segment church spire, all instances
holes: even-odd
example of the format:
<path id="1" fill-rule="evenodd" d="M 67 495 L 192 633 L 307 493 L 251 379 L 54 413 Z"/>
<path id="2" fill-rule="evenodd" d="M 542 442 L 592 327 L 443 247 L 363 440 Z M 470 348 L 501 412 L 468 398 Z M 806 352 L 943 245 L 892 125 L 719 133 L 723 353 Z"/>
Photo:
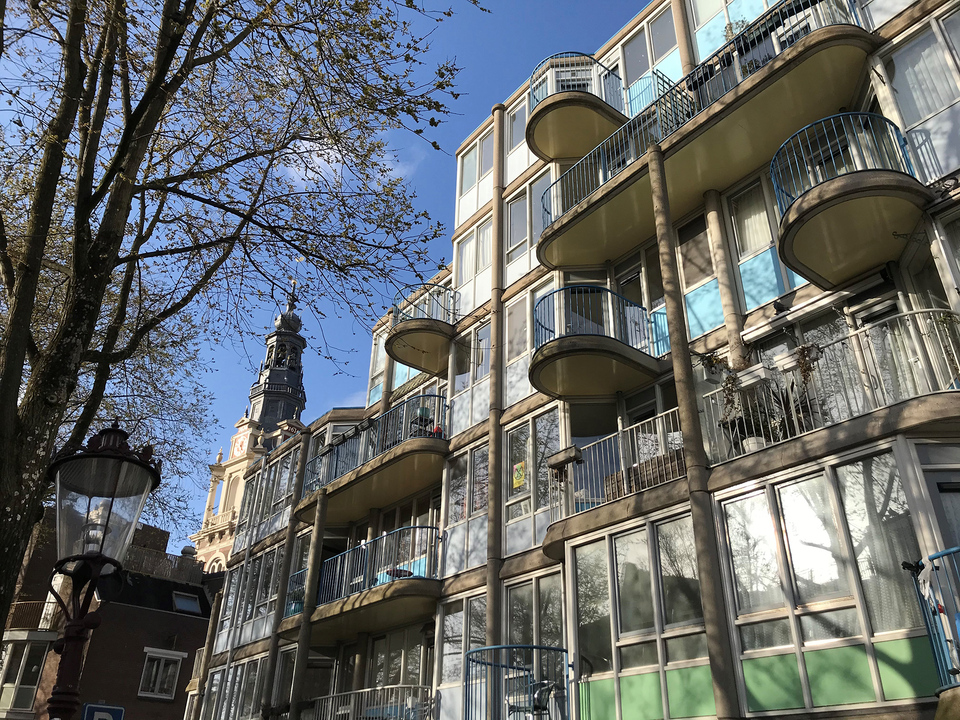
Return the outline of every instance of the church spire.
<path id="1" fill-rule="evenodd" d="M 305 395 L 302 382 L 302 354 L 306 347 L 306 341 L 300 334 L 302 320 L 296 312 L 296 281 L 294 280 L 288 296 L 285 310 L 274 319 L 275 330 L 266 336 L 266 355 L 261 367 L 257 383 L 252 386 L 250 394 L 251 408 L 251 419 L 259 423 L 264 432 L 273 432 L 281 420 L 298 419 L 305 405 Z"/>

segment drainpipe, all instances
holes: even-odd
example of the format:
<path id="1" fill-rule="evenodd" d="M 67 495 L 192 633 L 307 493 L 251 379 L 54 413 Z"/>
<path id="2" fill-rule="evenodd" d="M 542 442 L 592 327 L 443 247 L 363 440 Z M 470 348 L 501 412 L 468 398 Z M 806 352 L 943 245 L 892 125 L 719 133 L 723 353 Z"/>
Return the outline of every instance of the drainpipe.
<path id="1" fill-rule="evenodd" d="M 317 603 L 327 509 L 328 497 L 325 487 L 319 492 L 309 551 L 304 591 L 304 598 L 291 686 L 289 720 L 300 720 L 305 678 L 310 649 L 311 635 L 311 619 Z"/>
<path id="2" fill-rule="evenodd" d="M 708 237 L 718 282 L 729 351 L 729 363 L 732 369 L 739 370 L 749 366 L 749 352 L 743 342 L 741 334 L 744 326 L 744 316 L 739 312 L 735 278 L 729 253 L 721 214 L 720 193 L 715 190 L 708 190 L 704 195 L 706 220 Z"/>
<path id="3" fill-rule="evenodd" d="M 283 552 L 279 573 L 280 580 L 271 631 L 265 679 L 260 698 L 261 716 L 265 720 L 275 714 L 274 684 L 279 658 L 279 628 L 284 618 L 296 533 L 299 522 L 291 511 L 284 541 Z M 292 498 L 302 498 L 305 479 L 305 470 L 308 460 L 311 432 L 308 428 L 300 432 L 300 450 L 295 475 L 295 481 Z"/>
<path id="4" fill-rule="evenodd" d="M 503 347 L 504 233 L 503 210 L 504 172 L 504 122 L 505 106 L 499 103 L 492 108 L 494 148 L 492 215 L 491 328 L 490 374 L 490 409 L 488 431 L 488 464 L 489 468 L 486 585 L 486 645 L 492 646 L 501 644 L 501 627 L 502 621 L 500 572 L 502 565 L 502 524 L 503 448 L 501 428 L 502 405 Z"/>
<path id="5" fill-rule="evenodd" d="M 662 152 L 659 145 L 652 143 L 647 152 L 667 320 L 678 403 L 678 410 L 683 436 L 683 452 L 686 466 L 702 602 L 717 715 L 719 719 L 740 717 L 733 660 L 720 573 L 720 562 L 713 506 L 707 487 L 710 472 L 704 447 L 685 320 L 676 254 L 676 240 L 669 207 Z"/>
<path id="6" fill-rule="evenodd" d="M 692 40 L 693 30 L 690 24 L 685 0 L 671 0 L 671 8 L 680 56 L 683 76 L 687 75 L 696 68 L 696 56 Z"/>
<path id="7" fill-rule="evenodd" d="M 204 646 L 198 651 L 202 653 L 201 666 L 199 670 L 197 693 L 197 698 L 190 716 L 187 720 L 200 720 L 206 683 L 206 679 L 208 674 L 219 623 L 219 616 L 221 609 L 223 597 L 223 591 L 216 594 L 210 616 Z"/>

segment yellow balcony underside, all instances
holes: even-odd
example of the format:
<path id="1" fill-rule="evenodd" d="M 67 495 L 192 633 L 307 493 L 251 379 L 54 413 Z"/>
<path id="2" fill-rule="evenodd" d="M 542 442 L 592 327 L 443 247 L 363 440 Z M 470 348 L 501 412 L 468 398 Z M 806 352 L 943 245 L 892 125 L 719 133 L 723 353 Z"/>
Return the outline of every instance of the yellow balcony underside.
<path id="1" fill-rule="evenodd" d="M 532 112 L 526 126 L 526 141 L 530 150 L 539 157 L 548 162 L 561 159 L 579 159 L 586 155 L 623 125 L 629 119 L 595 95 L 587 92 L 571 91 L 552 95 L 541 101 Z"/>
<path id="2" fill-rule="evenodd" d="M 783 142 L 799 129 L 850 105 L 859 84 L 867 55 L 879 45 L 876 37 L 856 26 L 840 25 L 815 30 L 662 141 L 671 214 L 675 220 L 703 205 L 703 195 L 708 189 L 723 191 L 752 172 L 766 167 Z M 539 261 L 550 268 L 596 266 L 619 259 L 655 234 L 654 218 L 647 159 L 645 154 L 549 226 L 543 233 L 536 248 Z"/>

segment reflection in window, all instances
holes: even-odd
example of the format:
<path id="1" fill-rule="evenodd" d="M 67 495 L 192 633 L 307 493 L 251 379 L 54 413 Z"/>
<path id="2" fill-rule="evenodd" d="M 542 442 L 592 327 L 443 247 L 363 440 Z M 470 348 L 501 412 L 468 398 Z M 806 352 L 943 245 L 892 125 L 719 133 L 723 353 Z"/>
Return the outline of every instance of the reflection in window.
<path id="1" fill-rule="evenodd" d="M 649 554 L 646 530 L 639 531 L 618 537 L 614 541 L 616 554 L 620 633 L 644 631 L 654 630 L 654 610 L 651 584 Z"/>
<path id="2" fill-rule="evenodd" d="M 610 609 L 605 539 L 588 544 L 575 549 L 577 600 L 578 637 L 579 658 L 581 663 L 580 672 L 585 675 L 613 670 L 610 625 Z"/>
<path id="3" fill-rule="evenodd" d="M 736 500 L 724 506 L 728 539 L 732 558 L 738 609 L 741 614 L 782 606 L 783 602 L 778 566 L 774 529 L 765 495 L 761 493 Z"/>
<path id="4" fill-rule="evenodd" d="M 699 574 L 697 564 L 692 519 L 688 516 L 658 526 L 658 539 L 661 571 L 664 614 L 664 622 L 666 626 L 685 624 L 700 621 L 703 616 L 700 597 Z"/>

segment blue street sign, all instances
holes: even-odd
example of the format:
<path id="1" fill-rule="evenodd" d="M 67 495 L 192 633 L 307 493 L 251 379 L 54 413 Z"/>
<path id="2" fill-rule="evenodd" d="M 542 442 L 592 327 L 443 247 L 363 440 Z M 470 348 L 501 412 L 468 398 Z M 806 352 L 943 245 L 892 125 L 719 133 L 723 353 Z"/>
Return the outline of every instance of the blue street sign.
<path id="1" fill-rule="evenodd" d="M 124 708 L 117 706 L 111 706 L 91 704 L 88 703 L 83 705 L 83 709 L 82 720 L 123 720 L 124 714 Z"/>

